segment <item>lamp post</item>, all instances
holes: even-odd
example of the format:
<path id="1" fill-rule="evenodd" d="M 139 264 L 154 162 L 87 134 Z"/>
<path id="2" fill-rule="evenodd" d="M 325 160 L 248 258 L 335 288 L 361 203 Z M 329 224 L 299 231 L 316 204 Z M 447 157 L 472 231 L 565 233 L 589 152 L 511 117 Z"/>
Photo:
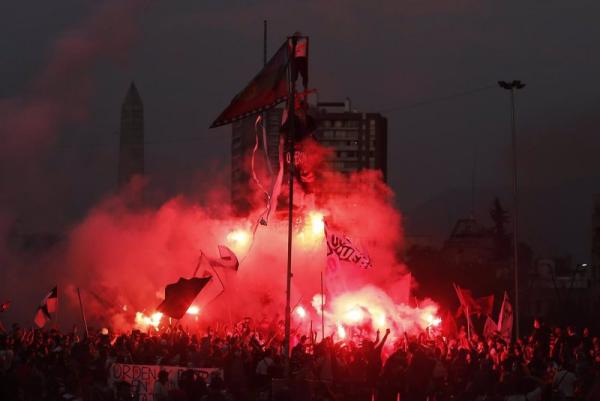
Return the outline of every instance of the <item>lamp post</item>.
<path id="1" fill-rule="evenodd" d="M 515 305 L 516 337 L 519 338 L 520 334 L 519 311 L 519 285 L 518 262 L 518 185 L 517 162 L 516 124 L 516 118 L 515 97 L 516 91 L 525 87 L 525 84 L 518 80 L 513 80 L 512 82 L 502 81 L 498 81 L 498 85 L 502 88 L 510 91 L 511 113 L 512 150 L 513 178 L 513 256 L 514 278 Z"/>

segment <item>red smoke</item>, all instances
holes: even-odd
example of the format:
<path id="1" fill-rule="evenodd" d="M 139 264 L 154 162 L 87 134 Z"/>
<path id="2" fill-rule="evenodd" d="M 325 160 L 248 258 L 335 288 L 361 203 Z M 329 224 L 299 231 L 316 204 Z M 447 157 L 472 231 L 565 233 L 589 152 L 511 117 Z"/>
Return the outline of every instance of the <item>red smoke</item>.
<path id="1" fill-rule="evenodd" d="M 215 325 L 217 321 L 230 327 L 242 318 L 249 317 L 267 326 L 283 319 L 287 252 L 287 217 L 278 211 L 267 226 L 258 225 L 253 238 L 252 231 L 262 210 L 258 208 L 247 218 L 235 217 L 224 208 L 214 204 L 204 205 L 192 204 L 181 198 L 172 199 L 157 210 L 130 211 L 118 198 L 112 198 L 99 205 L 71 232 L 64 263 L 69 269 L 64 275 L 69 294 L 76 285 L 83 288 L 89 321 L 123 330 L 139 327 L 148 328 L 148 322 L 136 326 L 136 311 L 150 316 L 162 298 L 165 285 L 192 275 L 201 252 L 213 256 L 217 256 L 217 244 L 228 245 L 237 255 L 241 263 L 238 272 L 220 268 L 219 273 L 226 291 L 207 305 L 201 295 L 195 304 L 200 310 L 197 315 L 184 317 L 181 323 L 185 325 Z M 365 171 L 349 175 L 328 171 L 320 177 L 314 209 L 296 213 L 294 232 L 292 306 L 296 308 L 294 315 L 294 327 L 306 332 L 312 319 L 315 329 L 320 328 L 320 305 L 312 302 L 315 295 L 320 299 L 320 276 L 325 270 L 326 247 L 323 234 L 322 218 L 362 244 L 368 251 L 374 266 L 368 270 L 349 265 L 336 280 L 344 286 L 334 286 L 325 275 L 326 298 L 325 315 L 327 335 L 334 333 L 340 325 L 352 336 L 353 326 L 360 326 L 362 334 L 374 335 L 376 329 L 392 328 L 392 339 L 407 331 L 412 332 L 429 326 L 438 309 L 430 300 L 421 304 L 420 309 L 407 306 L 410 284 L 405 267 L 397 260 L 402 244 L 401 217 L 392 204 L 392 194 L 376 171 Z M 347 315 L 357 308 L 362 316 L 354 322 Z"/>

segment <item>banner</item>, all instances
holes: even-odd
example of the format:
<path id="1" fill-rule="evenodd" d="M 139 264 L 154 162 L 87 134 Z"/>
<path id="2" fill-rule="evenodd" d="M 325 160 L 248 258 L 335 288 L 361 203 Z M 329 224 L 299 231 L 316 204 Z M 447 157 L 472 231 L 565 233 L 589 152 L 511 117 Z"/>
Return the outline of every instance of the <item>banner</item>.
<path id="1" fill-rule="evenodd" d="M 325 233 L 327 245 L 327 262 L 328 270 L 337 270 L 344 264 L 350 264 L 365 268 L 366 269 L 372 267 L 371 259 L 368 254 L 360 250 L 347 236 L 339 234 L 329 229 L 326 223 L 325 225 Z"/>
<path id="2" fill-rule="evenodd" d="M 512 335 L 513 319 L 513 310 L 507 293 L 505 290 L 503 301 L 498 319 L 498 330 L 503 338 L 510 339 Z"/>
<path id="3" fill-rule="evenodd" d="M 285 42 L 276 53 L 263 68 L 250 82 L 246 87 L 233 98 L 230 104 L 215 120 L 209 128 L 212 128 L 231 123 L 252 115 L 271 109 L 288 98 L 288 91 L 287 72 L 290 59 L 288 42 Z"/>
<path id="4" fill-rule="evenodd" d="M 159 372 L 164 369 L 168 374 L 168 386 L 169 390 L 178 389 L 177 384 L 182 374 L 190 369 L 197 375 L 203 378 L 209 385 L 212 375 L 219 375 L 222 379 L 223 375 L 222 369 L 216 368 L 192 368 L 171 366 L 151 365 L 123 364 L 116 363 L 110 366 L 109 373 L 109 385 L 113 386 L 119 382 L 126 382 L 131 384 L 131 390 L 134 395 L 139 390 L 139 401 L 154 401 L 153 391 L 155 382 L 157 381 Z"/>

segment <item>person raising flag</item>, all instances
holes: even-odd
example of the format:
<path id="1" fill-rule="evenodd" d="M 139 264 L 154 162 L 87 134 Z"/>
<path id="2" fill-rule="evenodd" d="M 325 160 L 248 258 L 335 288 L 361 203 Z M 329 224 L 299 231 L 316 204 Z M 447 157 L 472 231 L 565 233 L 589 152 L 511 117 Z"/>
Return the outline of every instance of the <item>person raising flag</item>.
<path id="1" fill-rule="evenodd" d="M 34 318 L 34 323 L 40 328 L 44 327 L 47 322 L 51 319 L 51 314 L 56 312 L 58 300 L 57 293 L 57 286 L 56 286 L 50 290 L 50 291 L 42 300 L 39 306 L 38 306 L 36 314 Z"/>

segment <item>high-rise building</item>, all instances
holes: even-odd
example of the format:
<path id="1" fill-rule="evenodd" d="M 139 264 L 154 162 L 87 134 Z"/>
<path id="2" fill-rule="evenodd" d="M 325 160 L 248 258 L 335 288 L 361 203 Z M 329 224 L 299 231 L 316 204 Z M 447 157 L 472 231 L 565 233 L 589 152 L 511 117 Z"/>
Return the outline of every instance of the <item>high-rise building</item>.
<path id="1" fill-rule="evenodd" d="M 144 174 L 144 117 L 142 100 L 134 83 L 132 82 L 124 99 L 121 110 L 121 118 L 118 171 L 118 185 L 120 189 L 127 185 L 133 176 Z"/>
<path id="2" fill-rule="evenodd" d="M 329 163 L 336 170 L 348 173 L 368 169 L 378 170 L 382 172 L 383 178 L 387 180 L 387 119 L 378 113 L 365 113 L 352 110 L 350 100 L 346 98 L 346 102 L 323 102 L 317 103 L 316 121 L 318 126 L 317 137 L 321 144 L 333 150 Z"/>
<path id="3" fill-rule="evenodd" d="M 321 102 L 311 108 L 309 114 L 315 119 L 317 127 L 316 136 L 319 142 L 332 150 L 328 163 L 336 170 L 347 173 L 367 169 L 381 170 L 384 180 L 387 178 L 387 119 L 378 113 L 364 113 L 352 110 L 350 100 L 343 102 Z M 256 143 L 255 117 L 250 117 L 232 124 L 232 170 L 231 192 L 232 205 L 239 211 L 248 210 L 253 202 L 248 197 L 251 180 L 251 158 L 253 149 Z M 267 150 L 271 169 L 275 175 L 279 166 L 278 156 L 279 136 L 280 126 L 283 108 L 276 108 L 265 113 L 265 131 L 268 145 Z M 255 165 L 264 172 L 270 167 L 264 162 L 265 157 L 262 145 L 262 132 L 258 132 L 259 145 L 255 159 Z"/>

